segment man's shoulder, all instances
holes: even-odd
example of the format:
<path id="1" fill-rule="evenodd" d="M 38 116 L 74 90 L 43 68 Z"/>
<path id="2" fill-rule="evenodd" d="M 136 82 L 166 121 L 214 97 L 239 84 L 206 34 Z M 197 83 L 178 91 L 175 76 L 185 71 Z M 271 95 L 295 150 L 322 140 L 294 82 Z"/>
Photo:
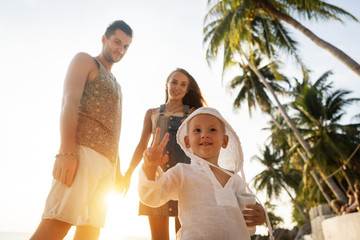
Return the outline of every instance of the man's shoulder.
<path id="1" fill-rule="evenodd" d="M 93 57 L 87 53 L 83 52 L 80 52 L 78 53 L 74 56 L 73 61 L 74 61 L 85 64 L 95 64 L 95 62 L 94 57 Z"/>
<path id="2" fill-rule="evenodd" d="M 91 71 L 96 70 L 97 72 L 98 66 L 94 58 L 95 57 L 93 57 L 87 53 L 83 52 L 78 52 L 73 58 L 71 62 L 71 65 L 77 69 L 82 69 L 85 71 Z"/>
<path id="3" fill-rule="evenodd" d="M 83 52 L 78 52 L 75 56 L 74 58 L 78 58 L 89 59 L 93 59 L 93 58 L 90 54 Z"/>

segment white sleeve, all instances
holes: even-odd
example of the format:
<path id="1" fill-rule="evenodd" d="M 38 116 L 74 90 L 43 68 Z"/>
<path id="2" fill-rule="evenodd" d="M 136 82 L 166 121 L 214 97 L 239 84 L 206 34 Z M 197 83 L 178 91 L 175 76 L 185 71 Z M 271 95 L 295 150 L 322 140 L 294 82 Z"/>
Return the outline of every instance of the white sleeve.
<path id="1" fill-rule="evenodd" d="M 236 192 L 236 197 L 239 205 L 242 211 L 244 209 L 246 205 L 255 204 L 256 202 L 256 197 L 254 193 L 250 191 L 250 190 L 245 182 L 238 176 L 237 176 L 239 180 L 237 185 Z"/>
<path id="2" fill-rule="evenodd" d="M 139 172 L 139 184 L 138 189 L 140 200 L 143 203 L 151 207 L 157 207 L 161 206 L 170 200 L 178 200 L 178 190 L 180 183 L 178 175 L 180 169 L 175 166 L 164 173 L 160 170 L 157 175 L 155 180 L 149 180 L 146 175 L 144 171 L 142 166 Z"/>

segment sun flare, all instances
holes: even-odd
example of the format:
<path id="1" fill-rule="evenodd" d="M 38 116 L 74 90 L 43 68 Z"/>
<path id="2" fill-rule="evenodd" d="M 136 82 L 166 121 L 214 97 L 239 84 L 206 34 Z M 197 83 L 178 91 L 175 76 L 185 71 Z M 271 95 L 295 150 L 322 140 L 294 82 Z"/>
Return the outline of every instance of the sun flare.
<path id="1" fill-rule="evenodd" d="M 121 195 L 114 192 L 109 193 L 107 197 L 108 208 L 108 212 L 105 224 L 105 227 L 101 230 L 100 240 L 108 240 L 135 239 L 147 239 L 150 235 L 150 233 L 147 218 L 143 216 L 138 216 L 138 202 L 139 202 L 136 189 L 131 188 L 126 196 Z"/>

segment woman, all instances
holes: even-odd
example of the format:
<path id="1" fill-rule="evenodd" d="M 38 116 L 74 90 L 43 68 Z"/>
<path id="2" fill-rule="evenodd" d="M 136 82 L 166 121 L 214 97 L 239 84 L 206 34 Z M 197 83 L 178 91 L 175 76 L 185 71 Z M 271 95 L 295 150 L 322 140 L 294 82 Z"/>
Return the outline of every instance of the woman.
<path id="1" fill-rule="evenodd" d="M 176 142 L 176 136 L 177 130 L 183 120 L 192 112 L 206 103 L 194 78 L 184 69 L 178 68 L 170 73 L 166 81 L 165 96 L 165 104 L 156 108 L 148 109 L 145 115 L 141 137 L 133 156 L 128 169 L 125 174 L 124 186 L 126 192 L 130 185 L 131 175 L 142 159 L 144 150 L 147 148 L 151 135 L 154 134 L 157 127 L 161 128 L 161 139 L 167 131 L 170 135 L 165 151 L 169 156 L 169 161 L 161 167 L 164 172 L 175 165 L 179 162 L 190 163 L 190 159 L 184 153 Z M 177 208 L 177 201 L 170 201 L 159 208 L 152 208 L 140 203 L 139 206 L 139 215 L 148 215 L 152 238 L 152 240 L 163 239 L 169 239 L 169 216 L 175 216 L 175 229 L 177 233 L 181 226 L 177 217 L 178 213 Z"/>

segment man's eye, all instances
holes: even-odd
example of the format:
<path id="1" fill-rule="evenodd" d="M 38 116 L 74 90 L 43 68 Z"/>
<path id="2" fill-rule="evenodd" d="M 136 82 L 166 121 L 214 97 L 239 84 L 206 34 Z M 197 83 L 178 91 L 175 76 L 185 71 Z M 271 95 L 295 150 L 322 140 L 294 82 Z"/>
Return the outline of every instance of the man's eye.
<path id="1" fill-rule="evenodd" d="M 201 130 L 199 129 L 194 129 L 194 132 L 201 132 Z"/>
<path id="2" fill-rule="evenodd" d="M 211 128 L 210 130 L 213 132 L 217 131 L 216 130 L 216 128 Z"/>

